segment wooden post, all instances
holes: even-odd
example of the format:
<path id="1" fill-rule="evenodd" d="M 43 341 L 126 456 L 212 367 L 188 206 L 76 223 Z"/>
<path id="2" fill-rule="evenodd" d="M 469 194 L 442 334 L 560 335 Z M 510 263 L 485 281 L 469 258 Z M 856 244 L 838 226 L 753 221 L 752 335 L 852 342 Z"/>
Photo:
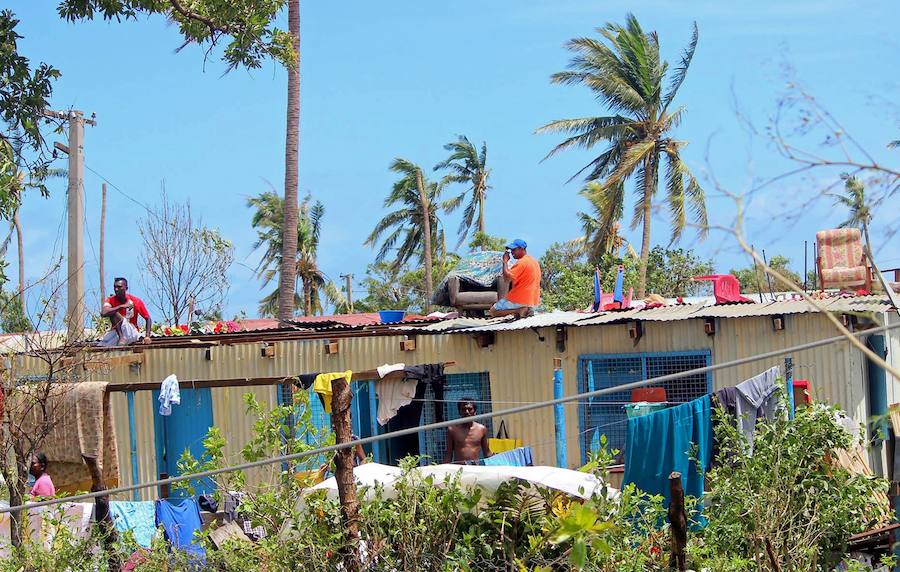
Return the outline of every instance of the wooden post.
<path id="1" fill-rule="evenodd" d="M 116 556 L 113 546 L 117 540 L 117 536 L 110 510 L 110 503 L 109 496 L 95 497 L 95 520 L 101 535 L 101 541 L 106 551 L 111 569 L 117 569 L 121 564 Z M 101 468 L 96 457 L 81 456 L 89 470 L 92 481 L 91 492 L 106 491 L 107 487 L 103 478 Z"/>
<path id="2" fill-rule="evenodd" d="M 671 552 L 669 564 L 669 568 L 681 571 L 686 571 L 686 562 L 685 549 L 687 541 L 687 522 L 685 513 L 684 494 L 680 472 L 672 472 L 669 477 L 670 501 L 668 512 L 671 530 Z"/>
<path id="3" fill-rule="evenodd" d="M 165 499 L 169 498 L 169 484 L 160 485 L 159 489 L 160 498 Z M 168 479 L 169 477 L 168 472 L 162 472 L 158 474 L 160 480 Z"/>
<path id="4" fill-rule="evenodd" d="M 359 504 L 353 471 L 354 453 L 352 447 L 338 450 L 334 455 L 335 471 L 343 524 L 350 551 L 345 557 L 345 567 L 351 572 L 360 570 L 359 553 Z M 343 378 L 332 380 L 332 421 L 337 444 L 351 443 L 352 439 L 352 422 L 350 409 L 352 394 L 348 382 Z"/>

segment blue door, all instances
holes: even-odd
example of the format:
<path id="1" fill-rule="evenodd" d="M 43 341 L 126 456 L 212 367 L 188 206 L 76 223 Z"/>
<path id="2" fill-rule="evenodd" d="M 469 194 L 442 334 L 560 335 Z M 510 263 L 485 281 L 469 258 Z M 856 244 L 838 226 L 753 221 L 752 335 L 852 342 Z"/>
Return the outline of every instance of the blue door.
<path id="1" fill-rule="evenodd" d="M 154 410 L 156 453 L 157 468 L 160 473 L 165 472 L 172 476 L 180 474 L 177 463 L 183 452 L 188 449 L 195 459 L 199 459 L 205 452 L 203 441 L 213 423 L 211 392 L 209 388 L 191 389 L 180 390 L 181 404 L 172 406 L 172 414 L 164 417 Z M 197 494 L 210 493 L 216 488 L 209 478 L 191 482 Z M 184 497 L 184 492 L 171 489 L 171 497 Z M 158 403 L 159 391 L 154 391 L 154 408 Z"/>

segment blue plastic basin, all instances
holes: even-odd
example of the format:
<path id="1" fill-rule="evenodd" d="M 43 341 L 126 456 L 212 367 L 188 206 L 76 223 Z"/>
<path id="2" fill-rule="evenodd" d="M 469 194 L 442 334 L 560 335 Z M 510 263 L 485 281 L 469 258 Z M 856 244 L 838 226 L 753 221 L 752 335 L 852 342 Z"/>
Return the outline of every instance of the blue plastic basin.
<path id="1" fill-rule="evenodd" d="M 383 311 L 379 311 L 379 314 L 381 323 L 386 323 L 401 322 L 404 318 L 406 313 L 405 311 L 389 310 L 385 310 Z"/>

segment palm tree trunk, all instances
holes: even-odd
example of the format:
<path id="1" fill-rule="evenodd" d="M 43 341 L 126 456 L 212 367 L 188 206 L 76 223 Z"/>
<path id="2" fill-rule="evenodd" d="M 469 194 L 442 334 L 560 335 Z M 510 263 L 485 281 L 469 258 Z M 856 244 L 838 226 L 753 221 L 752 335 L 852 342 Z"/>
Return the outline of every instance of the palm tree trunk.
<path id="1" fill-rule="evenodd" d="M 23 315 L 27 315 L 25 297 L 25 282 L 24 257 L 23 234 L 19 216 L 18 207 L 13 216 L 13 221 L 17 236 L 18 266 L 18 295 Z"/>
<path id="2" fill-rule="evenodd" d="M 646 287 L 651 235 L 651 222 L 652 204 L 657 176 L 656 175 L 656 155 L 652 153 L 645 160 L 645 174 L 643 204 L 643 227 L 639 274 L 638 299 L 643 299 L 646 295 Z"/>
<path id="3" fill-rule="evenodd" d="M 279 280 L 278 317 L 279 321 L 288 321 L 293 317 L 296 282 L 296 261 L 298 241 L 298 225 L 299 209 L 298 205 L 299 169 L 300 86 L 300 0 L 288 0 L 288 25 L 296 58 L 293 66 L 288 69 L 288 93 L 286 127 L 284 207 L 281 268 Z"/>
<path id="4" fill-rule="evenodd" d="M 421 169 L 416 169 L 416 183 L 419 193 L 421 206 L 423 213 L 424 260 L 425 272 L 425 302 L 424 309 L 426 314 L 431 312 L 433 263 L 432 256 L 432 247 L 430 211 L 430 206 L 424 182 L 424 178 Z"/>
<path id="5" fill-rule="evenodd" d="M 485 195 L 484 182 L 483 177 L 479 183 L 478 192 L 479 211 L 478 226 L 478 230 L 481 234 L 486 232 L 485 227 L 484 215 L 485 201 Z"/>

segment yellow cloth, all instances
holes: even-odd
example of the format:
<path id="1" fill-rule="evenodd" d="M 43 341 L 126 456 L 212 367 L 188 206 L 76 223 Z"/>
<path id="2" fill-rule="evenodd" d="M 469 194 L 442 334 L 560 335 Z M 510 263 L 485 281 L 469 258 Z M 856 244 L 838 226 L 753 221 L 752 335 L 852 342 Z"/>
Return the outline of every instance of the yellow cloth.
<path id="1" fill-rule="evenodd" d="M 322 397 L 325 412 L 332 413 L 332 382 L 334 379 L 345 378 L 349 385 L 352 378 L 352 370 L 341 372 L 323 373 L 317 375 L 313 383 L 313 390 Z"/>

